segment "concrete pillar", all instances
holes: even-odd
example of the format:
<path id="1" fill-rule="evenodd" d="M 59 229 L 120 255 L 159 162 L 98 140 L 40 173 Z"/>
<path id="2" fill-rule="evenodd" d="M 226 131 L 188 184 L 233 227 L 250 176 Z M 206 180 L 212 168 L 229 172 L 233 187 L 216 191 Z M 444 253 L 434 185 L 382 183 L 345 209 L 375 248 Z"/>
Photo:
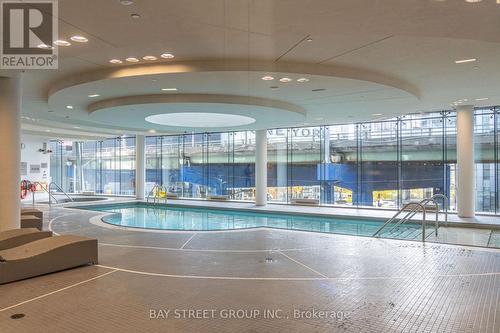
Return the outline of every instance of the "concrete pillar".
<path id="1" fill-rule="evenodd" d="M 136 135 L 136 165 L 135 186 L 136 198 L 139 200 L 145 200 L 145 181 L 146 173 L 145 150 L 145 135 Z"/>
<path id="2" fill-rule="evenodd" d="M 0 179 L 0 231 L 12 229 L 20 228 L 20 154 L 21 146 L 20 131 L 21 99 L 22 95 L 20 74 L 10 78 L 0 77 Z"/>
<path id="3" fill-rule="evenodd" d="M 256 130 L 255 170 L 256 197 L 256 206 L 265 206 L 267 203 L 267 130 Z"/>
<path id="4" fill-rule="evenodd" d="M 475 217 L 475 174 L 474 151 L 474 110 L 473 106 L 467 105 L 457 107 L 457 119 L 456 121 L 457 133 L 457 208 L 459 217 Z"/>

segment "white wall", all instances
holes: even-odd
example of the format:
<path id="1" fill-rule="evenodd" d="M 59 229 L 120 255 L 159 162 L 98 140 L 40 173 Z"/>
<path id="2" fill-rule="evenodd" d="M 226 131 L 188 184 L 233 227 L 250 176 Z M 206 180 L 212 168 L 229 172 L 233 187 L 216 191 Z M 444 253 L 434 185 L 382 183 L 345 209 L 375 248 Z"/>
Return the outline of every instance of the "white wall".
<path id="1" fill-rule="evenodd" d="M 27 175 L 23 174 L 21 169 L 21 180 L 25 180 L 50 183 L 50 154 L 38 151 L 43 148 L 45 142 L 48 150 L 48 138 L 22 134 L 21 139 L 21 162 L 27 162 Z M 32 168 L 32 166 L 39 166 L 39 172 L 35 172 Z M 46 168 L 42 168 L 42 164 L 46 163 Z"/>

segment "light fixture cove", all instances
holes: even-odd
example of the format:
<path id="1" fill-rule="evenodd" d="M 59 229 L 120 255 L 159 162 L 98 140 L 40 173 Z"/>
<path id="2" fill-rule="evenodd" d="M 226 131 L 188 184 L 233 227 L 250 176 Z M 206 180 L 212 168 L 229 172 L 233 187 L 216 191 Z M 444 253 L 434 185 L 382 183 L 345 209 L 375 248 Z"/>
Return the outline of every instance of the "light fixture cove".
<path id="1" fill-rule="evenodd" d="M 145 118 L 146 121 L 151 123 L 173 127 L 196 128 L 218 128 L 236 126 L 243 126 L 255 123 L 255 119 L 247 116 L 228 114 L 214 113 L 183 112 L 179 113 L 171 113 L 152 115 Z"/>

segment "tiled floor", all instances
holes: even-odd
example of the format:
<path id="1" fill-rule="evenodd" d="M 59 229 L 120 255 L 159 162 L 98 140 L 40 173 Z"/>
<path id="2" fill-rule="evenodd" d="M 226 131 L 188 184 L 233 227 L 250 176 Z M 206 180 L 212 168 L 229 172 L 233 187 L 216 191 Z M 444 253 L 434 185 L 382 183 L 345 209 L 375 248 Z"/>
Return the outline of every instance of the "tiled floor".
<path id="1" fill-rule="evenodd" d="M 100 266 L 85 267 L 0 286 L 0 332 L 63 332 L 346 332 L 500 332 L 500 250 L 371 238 L 264 229 L 223 233 L 157 233 L 104 228 L 87 222 L 95 213 L 54 207 L 46 216 L 45 226 L 61 234 L 72 233 L 99 238 Z M 209 318 L 185 319 L 173 317 L 175 309 L 179 315 L 181 310 L 215 310 L 207 313 Z M 234 310 L 241 310 L 258 319 L 224 318 Z M 171 310 L 168 318 L 150 319 L 151 310 Z M 325 312 L 329 318 L 306 318 L 319 310 Z M 266 308 L 280 318 L 264 316 Z M 26 315 L 20 319 L 9 319 L 18 312 Z M 452 230 L 442 237 L 457 237 Z M 480 232 L 477 237 L 487 237 Z"/>

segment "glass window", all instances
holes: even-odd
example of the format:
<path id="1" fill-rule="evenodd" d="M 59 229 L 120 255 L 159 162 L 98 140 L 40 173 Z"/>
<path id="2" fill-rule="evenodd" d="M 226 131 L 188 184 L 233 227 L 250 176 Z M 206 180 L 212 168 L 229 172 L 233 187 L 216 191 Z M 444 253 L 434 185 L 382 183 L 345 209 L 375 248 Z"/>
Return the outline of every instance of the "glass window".
<path id="1" fill-rule="evenodd" d="M 400 128 L 401 148 L 401 199 L 403 204 L 413 201 L 420 201 L 426 198 L 430 198 L 436 194 L 443 194 L 448 196 L 446 184 L 446 180 L 449 176 L 449 170 L 444 163 L 444 120 L 442 116 L 438 115 L 438 117 L 427 118 L 403 117 Z"/>
<path id="2" fill-rule="evenodd" d="M 477 110 L 475 113 L 474 136 L 475 148 L 474 146 L 476 182 L 476 211 L 482 212 L 495 213 L 495 207 L 496 195 L 495 192 L 496 188 L 495 143 L 495 119 L 494 110 L 485 109 L 487 110 Z"/>
<path id="3" fill-rule="evenodd" d="M 396 208 L 399 206 L 398 161 L 398 121 L 385 121 L 381 122 L 365 123 L 360 125 L 360 182 L 361 190 L 356 199 L 360 206 L 373 206 L 379 208 Z"/>
<path id="4" fill-rule="evenodd" d="M 291 129 L 277 129 L 268 131 L 268 202 L 284 203 L 288 203 L 291 191 L 289 184 L 290 170 L 289 157 L 289 143 L 291 140 Z"/>
<path id="5" fill-rule="evenodd" d="M 350 206 L 359 204 L 353 199 L 359 197 L 353 193 L 358 193 L 358 126 L 353 124 L 343 125 L 330 126 L 326 128 L 325 138 L 326 140 L 325 145 L 328 149 L 329 154 L 323 162 L 324 164 L 321 177 L 324 185 L 323 200 L 324 204 L 346 205 Z"/>

